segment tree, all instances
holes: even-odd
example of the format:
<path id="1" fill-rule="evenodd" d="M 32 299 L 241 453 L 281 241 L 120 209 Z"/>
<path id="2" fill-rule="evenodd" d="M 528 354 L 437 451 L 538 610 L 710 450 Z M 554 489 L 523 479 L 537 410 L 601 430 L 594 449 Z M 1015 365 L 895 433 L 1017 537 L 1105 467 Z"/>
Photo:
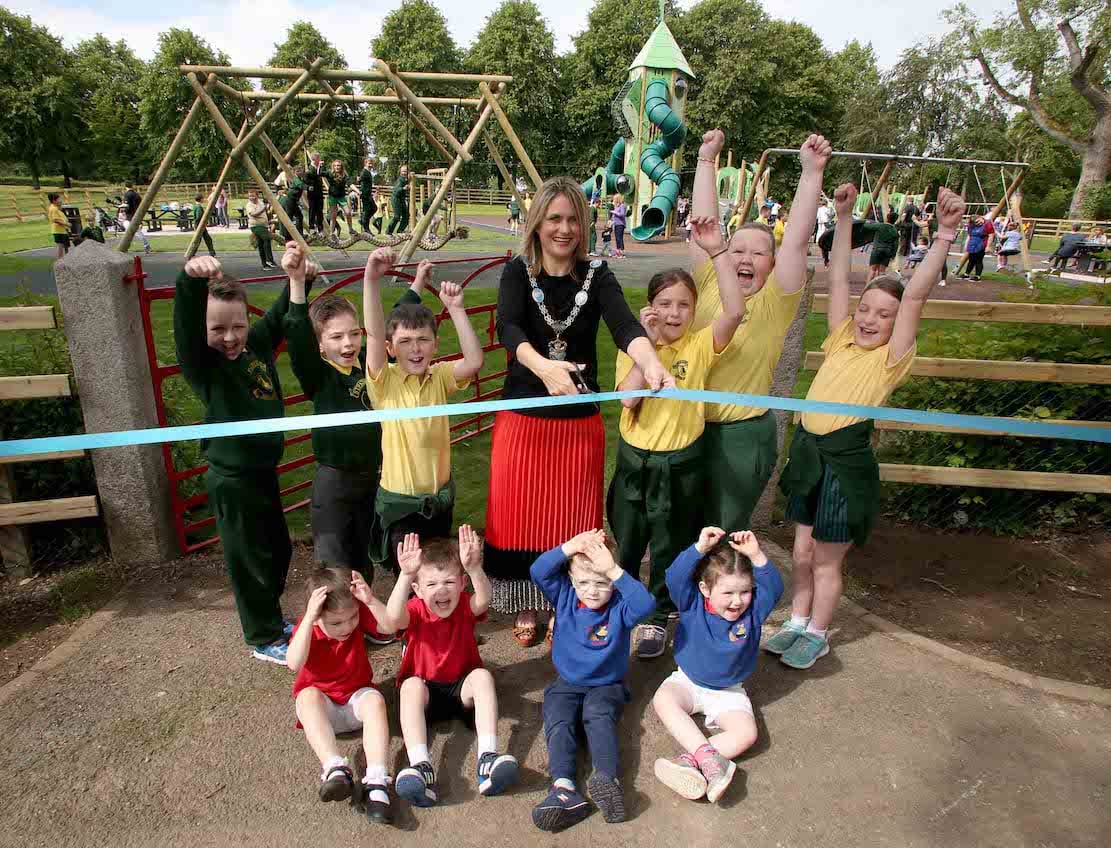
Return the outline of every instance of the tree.
<path id="1" fill-rule="evenodd" d="M 1070 218 L 1082 216 L 1087 193 L 1105 183 L 1111 170 L 1111 84 L 1107 46 L 1111 41 L 1111 6 L 1103 0 L 1015 0 L 1015 14 L 997 16 L 990 27 L 983 26 L 970 9 L 962 3 L 947 12 L 951 22 L 955 23 L 968 58 L 976 63 L 986 83 L 1006 102 L 1025 111 L 1043 132 L 1081 156 L 1082 166 L 1069 209 Z"/>
<path id="2" fill-rule="evenodd" d="M 5 117 L 0 127 L 0 156 L 26 165 L 30 172 L 33 185 L 37 190 L 44 161 L 53 158 L 61 160 L 69 186 L 69 161 L 78 132 L 78 104 L 72 72 L 62 43 L 45 28 L 33 24 L 30 18 L 16 15 L 0 6 L 0 111 Z"/>
<path id="3" fill-rule="evenodd" d="M 403 0 L 402 4 L 384 18 L 381 32 L 372 42 L 372 55 L 388 63 L 393 69 L 403 71 L 460 72 L 461 64 L 459 52 L 448 30 L 446 21 L 440 11 L 427 0 Z M 381 106 L 368 109 L 366 115 L 366 127 L 378 153 L 388 156 L 391 163 L 404 164 L 410 162 L 416 168 L 439 165 L 442 160 L 410 124 L 399 107 Z M 418 94 L 441 95 L 450 93 L 450 89 L 443 86 L 422 85 L 414 89 Z M 366 93 L 383 94 L 386 88 L 383 84 L 369 83 L 364 86 Z M 441 108 L 439 118 L 454 132 L 455 121 Z"/>
<path id="4" fill-rule="evenodd" d="M 335 69 L 347 67 L 346 60 L 336 47 L 309 21 L 296 21 L 288 28 L 284 42 L 276 45 L 268 64 L 275 67 L 307 68 L 318 57 L 324 58 L 326 68 Z M 275 122 L 268 134 L 284 154 L 325 103 L 321 102 L 294 102 L 289 104 Z M 351 104 L 332 107 L 319 126 L 322 131 L 338 126 L 349 127 L 362 121 L 361 109 L 356 115 Z M 268 91 L 285 91 L 293 81 L 283 79 L 264 79 L 261 86 Z M 324 89 L 315 81 L 304 88 L 304 93 L 324 93 Z M 338 91 L 342 88 L 342 83 L 332 81 L 332 87 Z M 361 167 L 361 163 L 349 163 L 348 168 L 355 164 Z M 311 138 L 308 146 L 313 147 L 314 142 Z"/>
<path id="5" fill-rule="evenodd" d="M 86 171 L 111 181 L 137 180 L 149 173 L 153 166 L 149 146 L 142 132 L 138 88 L 144 72 L 144 64 L 122 40 L 114 43 L 100 34 L 81 42 L 73 52 L 73 67 L 80 97 L 81 136 L 80 143 Z"/>
<path id="6" fill-rule="evenodd" d="M 231 61 L 223 51 L 216 51 L 191 30 L 173 28 L 160 34 L 158 51 L 146 69 L 139 84 L 141 127 L 149 142 L 152 159 L 161 160 L 195 99 L 195 93 L 178 66 L 182 64 L 228 65 Z M 172 171 L 172 176 L 190 181 L 215 178 L 226 160 L 229 149 L 228 141 L 202 105 L 202 115 L 195 121 Z M 226 98 L 213 92 L 213 99 L 237 129 L 239 121 L 234 117 L 239 109 L 238 105 L 229 107 Z M 233 88 L 246 89 L 247 83 L 240 80 L 228 79 L 223 81 Z"/>
<path id="7" fill-rule="evenodd" d="M 477 73 L 510 75 L 515 78 L 500 102 L 531 158 L 544 176 L 562 173 L 561 151 L 563 140 L 561 89 L 553 35 L 535 3 L 530 0 L 506 0 L 486 20 L 466 58 L 467 71 Z M 514 157 L 509 143 L 501 133 L 494 132 L 500 152 L 512 170 Z M 479 144 L 476 148 L 476 158 L 486 159 L 485 145 Z"/>

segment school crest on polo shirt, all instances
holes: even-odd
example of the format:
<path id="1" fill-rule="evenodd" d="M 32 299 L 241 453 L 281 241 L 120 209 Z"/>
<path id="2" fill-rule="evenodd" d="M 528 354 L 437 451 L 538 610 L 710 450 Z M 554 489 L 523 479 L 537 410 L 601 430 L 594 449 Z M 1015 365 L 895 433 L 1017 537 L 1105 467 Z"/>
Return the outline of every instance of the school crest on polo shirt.
<path id="1" fill-rule="evenodd" d="M 251 389 L 251 394 L 255 399 L 268 400 L 276 397 L 275 388 L 268 369 L 265 363 L 258 359 L 253 359 L 248 363 L 247 371 L 254 384 Z"/>
<path id="2" fill-rule="evenodd" d="M 588 640 L 591 645 L 598 646 L 606 644 L 609 638 L 608 621 L 590 627 L 587 632 Z"/>
<path id="3" fill-rule="evenodd" d="M 685 380 L 687 375 L 689 364 L 688 360 L 685 359 L 675 360 L 670 369 L 673 376 L 678 380 Z"/>
<path id="4" fill-rule="evenodd" d="M 364 408 L 368 410 L 372 408 L 368 395 L 367 388 L 367 383 L 365 377 L 362 377 L 353 385 L 349 389 L 349 395 L 360 402 Z"/>
<path id="5" fill-rule="evenodd" d="M 737 642 L 745 638 L 747 632 L 743 622 L 739 621 L 729 629 L 729 638 L 731 642 Z"/>

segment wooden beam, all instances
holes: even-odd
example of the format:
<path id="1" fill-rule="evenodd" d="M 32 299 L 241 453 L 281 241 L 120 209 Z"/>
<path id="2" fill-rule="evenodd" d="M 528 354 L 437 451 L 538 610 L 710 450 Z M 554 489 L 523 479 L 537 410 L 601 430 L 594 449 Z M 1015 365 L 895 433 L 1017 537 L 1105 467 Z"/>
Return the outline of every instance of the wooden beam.
<path id="1" fill-rule="evenodd" d="M 753 177 L 750 188 L 747 192 L 740 216 L 741 224 L 745 223 L 751 210 L 752 204 L 756 194 L 758 185 L 767 167 L 767 163 L 770 150 L 764 150 L 758 162 Z"/>
<path id="2" fill-rule="evenodd" d="M 445 161 L 450 163 L 454 157 L 424 123 L 409 109 L 405 108 L 406 104 L 399 100 L 402 112 L 433 147 L 437 152 Z"/>
<path id="3" fill-rule="evenodd" d="M 304 68 L 293 68 L 250 66 L 222 66 L 181 64 L 178 69 L 183 73 L 214 73 L 224 77 L 273 78 L 295 79 L 304 72 Z M 505 83 L 512 82 L 513 76 L 500 75 L 396 71 L 395 75 L 406 81 L 415 82 L 474 82 Z M 339 81 L 389 81 L 381 71 L 366 71 L 351 69 L 322 69 L 318 75 L 320 79 Z"/>
<path id="4" fill-rule="evenodd" d="M 339 98 L 348 103 L 378 104 L 385 105 L 406 103 L 407 101 L 396 95 L 339 94 Z M 480 105 L 482 101 L 478 98 L 440 97 L 417 97 L 421 102 L 430 106 L 463 106 L 472 107 Z M 281 96 L 280 92 L 255 91 L 249 92 L 238 92 L 242 101 L 260 101 L 277 100 Z M 301 92 L 294 99 L 298 102 L 324 102 L 333 99 L 327 94 Z"/>
<path id="5" fill-rule="evenodd" d="M 57 327 L 55 312 L 53 306 L 31 306 L 27 307 L 6 307 L 0 308 L 0 331 L 9 330 L 20 330 L 53 329 Z"/>
<path id="6" fill-rule="evenodd" d="M 44 375 L 5 377 L 0 377 L 0 401 L 9 400 L 21 400 L 60 397 L 67 397 L 71 395 L 69 375 Z"/>
<path id="7" fill-rule="evenodd" d="M 885 165 L 880 177 L 875 184 L 871 186 L 871 190 L 868 203 L 864 210 L 863 218 L 867 218 L 874 207 L 877 196 L 882 192 L 890 176 L 895 160 L 889 160 Z"/>
<path id="8" fill-rule="evenodd" d="M 281 96 L 266 113 L 262 115 L 244 138 L 235 144 L 231 153 L 232 157 L 237 159 L 241 157 L 274 119 L 283 112 L 287 105 L 303 88 L 309 84 L 320 70 L 324 62 L 323 58 L 318 57 L 292 84 Z"/>
<path id="9" fill-rule="evenodd" d="M 30 536 L 26 530 L 17 526 L 0 526 L 0 561 L 8 575 L 23 577 L 29 574 L 32 560 Z M 17 501 L 17 493 L 10 469 L 0 464 L 0 505 L 10 504 Z"/>
<path id="10" fill-rule="evenodd" d="M 287 162 L 292 162 L 293 158 L 305 143 L 309 135 L 316 130 L 328 111 L 330 111 L 334 104 L 330 102 L 322 107 L 293 143 L 289 150 L 284 157 Z"/>
<path id="11" fill-rule="evenodd" d="M 395 92 L 413 107 L 429 127 L 439 133 L 465 162 L 473 161 L 470 153 L 441 122 L 437 117 L 409 88 L 405 83 L 390 67 L 383 59 L 376 59 L 375 64 L 388 79 Z"/>
<path id="12" fill-rule="evenodd" d="M 99 514 L 96 496 L 79 496 L 60 499 L 0 504 L 0 526 L 19 525 L 95 517 Z"/>
<path id="13" fill-rule="evenodd" d="M 202 239 L 202 235 L 207 229 L 207 225 L 219 195 L 227 180 L 234 158 L 229 154 L 214 187 L 207 197 L 201 219 L 197 224 L 194 232 L 184 254 L 186 260 L 192 258 L 198 249 Z M 237 138 L 241 140 L 245 137 L 249 124 L 249 117 L 245 116 Z"/>
<path id="14" fill-rule="evenodd" d="M 1070 325 L 1097 327 L 1111 327 L 1111 307 L 1047 304 L 935 300 L 931 299 L 926 303 L 921 317 L 925 319 L 989 322 Z M 828 310 L 828 294 L 814 295 L 813 311 L 825 315 Z M 850 312 L 854 311 L 861 298 L 853 297 L 850 304 Z"/>
<path id="15" fill-rule="evenodd" d="M 7 465 L 31 462 L 50 461 L 71 459 L 84 457 L 87 453 L 85 450 L 68 450 L 53 452 L 4 456 L 0 456 L 0 465 Z"/>
<path id="16" fill-rule="evenodd" d="M 539 190 L 543 181 L 511 124 L 495 95 L 484 81 L 479 87 L 483 97 L 492 109 L 503 131 L 509 140 L 518 158 L 533 184 L 534 191 Z"/>
<path id="17" fill-rule="evenodd" d="M 1111 475 L 1078 474 L 947 467 L 891 464 L 880 463 L 880 479 L 889 482 L 950 486 L 963 486 L 1004 489 L 1088 493 L 1111 495 Z"/>
<path id="18" fill-rule="evenodd" d="M 951 426 L 938 424 L 901 422 L 877 419 L 874 423 L 877 430 L 981 435 L 988 436 L 1009 436 L 1023 438 L 1041 438 L 1027 433 L 1017 433 L 1003 434 L 996 431 L 990 431 L 968 426 Z M 1098 429 L 1111 428 L 1111 422 L 1089 421 L 1058 419 L 1040 419 L 1006 418 L 1005 420 L 1028 423 L 1033 420 L 1039 423 L 1052 424 L 1061 424 Z"/>
<path id="19" fill-rule="evenodd" d="M 524 204 L 514 181 L 497 149 L 492 136 L 488 129 L 483 128 L 483 137 L 486 145 L 496 166 L 502 177 L 510 187 L 510 191 L 517 200 L 523 213 L 524 211 Z"/>
<path id="20" fill-rule="evenodd" d="M 1028 382 L 1045 382 L 1067 384 L 1111 385 L 1111 366 L 1084 364 L 1067 364 L 1048 362 L 1029 362 L 951 359 L 918 356 L 910 372 L 911 376 L 925 376 L 955 379 L 1010 380 Z M 808 351 L 804 367 L 808 370 L 816 370 L 824 360 L 825 354 L 819 351 Z"/>

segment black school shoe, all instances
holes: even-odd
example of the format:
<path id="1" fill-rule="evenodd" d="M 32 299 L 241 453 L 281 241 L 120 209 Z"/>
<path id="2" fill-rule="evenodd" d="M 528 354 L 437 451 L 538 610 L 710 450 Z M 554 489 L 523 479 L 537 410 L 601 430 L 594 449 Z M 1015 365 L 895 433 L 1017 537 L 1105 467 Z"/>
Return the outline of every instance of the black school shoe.
<path id="1" fill-rule="evenodd" d="M 366 803 L 366 817 L 371 824 L 390 824 L 392 820 L 392 814 L 389 797 L 388 786 L 384 783 L 364 783 L 362 787 Z"/>
<path id="2" fill-rule="evenodd" d="M 579 792 L 553 785 L 547 797 L 532 809 L 532 817 L 535 827 L 546 832 L 557 833 L 585 819 L 590 813 L 588 802 Z"/>
<path id="3" fill-rule="evenodd" d="M 626 821 L 626 812 L 622 787 L 617 779 L 608 775 L 595 771 L 588 780 L 587 786 L 592 801 L 602 812 L 604 819 L 607 823 L 617 823 Z"/>
<path id="4" fill-rule="evenodd" d="M 350 768 L 346 766 L 336 766 L 330 770 L 319 788 L 319 797 L 321 801 L 328 802 L 346 800 L 351 796 L 353 788 L 353 774 Z"/>

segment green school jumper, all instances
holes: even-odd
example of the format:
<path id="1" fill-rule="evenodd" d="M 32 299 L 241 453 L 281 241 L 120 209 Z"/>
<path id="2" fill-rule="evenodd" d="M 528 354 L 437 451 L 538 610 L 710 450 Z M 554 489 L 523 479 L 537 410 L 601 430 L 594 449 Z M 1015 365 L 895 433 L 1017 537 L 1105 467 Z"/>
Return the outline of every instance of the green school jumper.
<path id="1" fill-rule="evenodd" d="M 404 231 L 409 227 L 408 190 L 406 179 L 400 176 L 392 189 L 391 198 L 391 213 L 392 219 L 387 230 L 389 235 Z"/>
<path id="2" fill-rule="evenodd" d="M 369 222 L 377 210 L 373 194 L 373 186 L 374 174 L 368 169 L 364 168 L 360 174 L 358 180 L 360 199 L 360 225 L 361 231 L 365 232 L 369 230 Z"/>
<path id="3" fill-rule="evenodd" d="M 192 213 L 195 227 L 200 229 L 204 213 L 204 208 L 200 203 L 195 203 L 192 207 Z M 201 232 L 202 238 L 211 256 L 215 256 L 214 245 L 206 227 Z"/>
<path id="4" fill-rule="evenodd" d="M 276 467 L 283 453 L 283 434 L 279 432 L 204 440 L 201 445 L 210 466 L 205 478 L 209 502 L 224 549 L 226 565 L 246 642 L 255 647 L 281 640 L 283 625 L 280 603 L 291 555 L 291 546 L 283 513 Z M 236 360 L 230 360 L 207 345 L 205 322 L 208 288 L 206 279 L 189 277 L 184 271 L 177 278 L 174 305 L 174 331 L 176 352 L 185 379 L 204 404 L 206 423 L 283 417 L 284 411 L 282 392 L 273 355 L 284 338 L 283 319 L 289 307 L 288 285 L 268 312 L 250 326 L 246 349 Z"/>
<path id="5" fill-rule="evenodd" d="M 301 209 L 301 199 L 305 189 L 305 184 L 301 178 L 294 176 L 288 186 L 282 202 L 283 208 L 299 232 L 303 234 L 304 226 L 303 215 Z M 282 234 L 287 241 L 291 239 L 291 235 L 282 224 Z"/>

